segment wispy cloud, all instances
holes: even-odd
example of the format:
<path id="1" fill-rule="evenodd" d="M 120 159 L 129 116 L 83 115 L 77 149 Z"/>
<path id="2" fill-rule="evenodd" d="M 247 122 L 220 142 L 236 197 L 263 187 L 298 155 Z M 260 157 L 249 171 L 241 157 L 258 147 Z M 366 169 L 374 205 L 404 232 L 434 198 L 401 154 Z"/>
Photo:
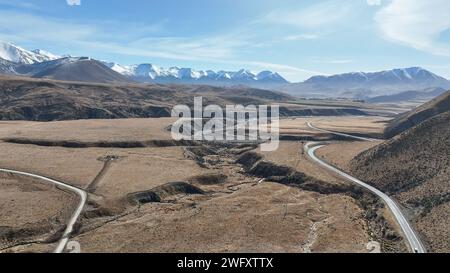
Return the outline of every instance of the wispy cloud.
<path id="1" fill-rule="evenodd" d="M 310 40 L 314 40 L 319 38 L 319 35 L 315 34 L 300 34 L 298 35 L 290 35 L 285 37 L 284 40 L 289 41 L 293 41 Z"/>
<path id="2" fill-rule="evenodd" d="M 398 43 L 420 50 L 439 55 L 450 56 L 450 45 L 438 42 L 439 35 L 450 28 L 450 1 L 446 0 L 429 0 L 425 1 L 419 0 L 392 0 L 389 4 L 384 7 L 377 13 L 375 18 L 384 37 L 389 40 Z"/>
<path id="3" fill-rule="evenodd" d="M 0 5 L 4 5 L 9 7 L 23 9 L 37 10 L 41 10 L 41 8 L 37 5 L 33 3 L 29 2 L 25 2 L 12 0 L 0 0 Z"/>
<path id="4" fill-rule="evenodd" d="M 60 20 L 53 20 L 15 11 L 0 11 L 0 34 L 4 40 L 12 40 L 17 42 L 30 41 L 51 41 L 68 43 L 74 40 L 80 40 L 87 39 L 100 32 L 96 27 L 90 25 L 84 24 L 73 23 Z M 40 31 L 45 31 L 45 36 L 44 34 Z"/>
<path id="5" fill-rule="evenodd" d="M 269 42 L 261 43 L 255 35 L 245 27 L 226 33 L 201 37 L 169 37 L 161 36 L 164 32 L 164 26 L 167 21 L 157 22 L 151 26 L 139 26 L 130 22 L 117 28 L 120 23 L 112 21 L 104 22 L 94 22 L 76 23 L 64 20 L 45 17 L 12 11 L 0 11 L 0 39 L 14 42 L 19 44 L 32 42 L 37 44 L 50 42 L 64 48 L 74 48 L 83 55 L 89 55 L 99 53 L 115 54 L 142 58 L 142 62 L 152 62 L 152 58 L 222 64 L 262 70 L 268 69 L 276 71 L 291 79 L 303 78 L 318 73 L 298 67 L 269 62 L 265 60 L 252 60 L 242 57 L 242 53 L 253 48 L 267 46 Z M 311 39 L 315 37 L 304 35 L 303 39 Z M 72 52 L 57 52 L 61 54 L 75 54 Z M 44 35 L 36 29 L 46 30 Z M 120 29 L 120 31 L 110 31 L 113 29 Z"/>
<path id="6" fill-rule="evenodd" d="M 263 19 L 270 23 L 275 23 L 288 25 L 303 28 L 316 28 L 326 26 L 337 22 L 345 18 L 352 12 L 351 1 L 339 0 L 329 0 L 329 1 L 317 3 L 307 7 L 283 9 L 273 10 Z"/>
<path id="7" fill-rule="evenodd" d="M 380 6 L 382 4 L 382 0 L 367 0 L 367 4 L 370 6 Z"/>
<path id="8" fill-rule="evenodd" d="M 352 63 L 355 61 L 351 59 L 337 59 L 335 60 L 315 60 L 316 63 L 331 64 L 345 64 Z"/>

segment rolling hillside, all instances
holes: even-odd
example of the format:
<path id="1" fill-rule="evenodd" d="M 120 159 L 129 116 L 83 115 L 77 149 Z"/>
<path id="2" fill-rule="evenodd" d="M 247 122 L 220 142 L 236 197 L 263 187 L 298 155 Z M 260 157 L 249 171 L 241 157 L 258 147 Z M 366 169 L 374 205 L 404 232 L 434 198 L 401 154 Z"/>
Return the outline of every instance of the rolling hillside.
<path id="1" fill-rule="evenodd" d="M 407 130 L 436 115 L 450 110 L 450 91 L 445 92 L 445 93 L 431 101 L 409 112 L 404 113 L 397 118 L 392 121 L 385 131 L 385 137 L 389 138 L 393 137 Z"/>
<path id="2" fill-rule="evenodd" d="M 405 207 L 410 209 L 416 227 L 428 244 L 431 251 L 444 252 L 450 251 L 450 236 L 448 229 L 450 222 L 450 112 L 447 104 L 447 111 L 436 115 L 386 142 L 357 156 L 352 163 L 352 172 L 358 177 L 395 197 Z M 432 109 L 425 113 L 436 113 L 442 98 L 432 105 L 439 105 L 431 108 L 427 107 L 420 109 Z M 421 115 L 419 119 L 423 119 L 426 115 Z"/>
<path id="3" fill-rule="evenodd" d="M 51 61 L 26 65 L 18 65 L 15 69 L 16 73 L 27 76 L 37 78 L 43 78 L 67 81 L 92 82 L 94 83 L 131 82 L 131 80 L 116 72 L 110 69 L 101 62 L 87 58 L 75 58 L 69 57 Z"/>

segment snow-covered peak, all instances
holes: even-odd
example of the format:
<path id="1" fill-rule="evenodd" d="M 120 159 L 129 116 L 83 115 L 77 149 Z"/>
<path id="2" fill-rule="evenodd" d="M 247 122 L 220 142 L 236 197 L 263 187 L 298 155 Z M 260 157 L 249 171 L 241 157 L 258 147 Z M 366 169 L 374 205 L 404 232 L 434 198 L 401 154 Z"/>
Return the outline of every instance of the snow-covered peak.
<path id="1" fill-rule="evenodd" d="M 449 81 L 427 70 L 420 67 L 411 67 L 407 68 L 400 68 L 375 72 L 364 73 L 364 72 L 347 73 L 328 76 L 315 76 L 305 81 L 306 84 L 312 84 L 321 88 L 325 88 L 334 89 L 338 88 L 343 89 L 350 89 L 385 90 L 410 90 L 414 90 L 439 87 L 446 88 L 450 85 Z"/>
<path id="2" fill-rule="evenodd" d="M 218 73 L 217 71 L 217 76 L 216 78 L 220 80 L 230 80 L 234 77 L 231 77 L 235 74 L 230 72 L 224 71 L 219 71 Z"/>
<path id="3" fill-rule="evenodd" d="M 226 71 L 200 70 L 196 70 L 192 68 L 181 68 L 176 66 L 168 68 L 159 67 L 152 64 L 144 64 L 125 66 L 115 63 L 111 63 L 103 62 L 113 70 L 123 75 L 134 78 L 140 81 L 173 82 L 225 82 L 230 84 L 251 83 L 256 83 L 260 82 L 269 83 L 288 83 L 280 74 L 269 71 L 264 71 L 258 74 L 254 73 L 249 70 L 242 69 L 236 72 Z"/>
<path id="4" fill-rule="evenodd" d="M 58 59 L 58 57 L 50 53 L 42 51 L 38 51 L 32 52 L 10 43 L 0 41 L 0 58 L 9 61 L 16 63 L 25 64 L 31 64 L 53 60 Z"/>
<path id="5" fill-rule="evenodd" d="M 288 81 L 284 79 L 281 75 L 275 72 L 269 71 L 263 71 L 259 73 L 258 73 L 256 77 L 259 81 L 270 81 L 280 83 L 288 83 Z"/>
<path id="6" fill-rule="evenodd" d="M 38 49 L 36 49 L 32 51 L 34 53 L 47 58 L 49 60 L 54 60 L 62 58 L 61 56 L 56 55 L 44 50 Z M 71 56 L 67 56 L 65 57 L 69 57 Z"/>
<path id="7" fill-rule="evenodd" d="M 256 74 L 252 72 L 249 70 L 241 69 L 243 70 L 241 70 L 236 73 L 235 73 L 234 77 L 237 78 L 245 78 L 243 79 L 252 78 L 256 78 Z"/>
<path id="8" fill-rule="evenodd" d="M 107 62 L 103 61 L 103 64 L 110 68 L 111 69 L 123 75 L 129 76 L 133 76 L 134 74 L 134 68 L 129 66 L 125 66 L 112 62 Z"/>

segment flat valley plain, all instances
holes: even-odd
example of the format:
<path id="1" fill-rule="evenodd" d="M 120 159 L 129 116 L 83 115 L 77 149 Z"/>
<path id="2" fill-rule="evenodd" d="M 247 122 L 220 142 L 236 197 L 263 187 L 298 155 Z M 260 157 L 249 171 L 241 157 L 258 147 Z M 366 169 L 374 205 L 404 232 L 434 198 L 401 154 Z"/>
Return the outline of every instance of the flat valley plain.
<path id="1" fill-rule="evenodd" d="M 44 175 L 89 191 L 89 200 L 76 226 L 76 231 L 71 239 L 80 243 L 82 252 L 291 252 L 368 252 L 367 244 L 373 240 L 381 243 L 384 251 L 407 251 L 407 247 L 388 211 L 380 207 L 378 213 L 386 220 L 383 227 L 374 225 L 366 212 L 367 204 L 344 189 L 330 193 L 312 188 L 308 189 L 271 181 L 261 181 L 261 177 L 248 173 L 236 160 L 247 152 L 254 152 L 273 164 L 288 166 L 333 188 L 348 188 L 348 182 L 324 170 L 308 159 L 300 141 L 282 141 L 278 150 L 271 153 L 260 152 L 253 144 L 233 147 L 214 145 L 183 146 L 166 144 L 170 137 L 169 126 L 174 120 L 170 118 L 144 119 L 56 121 L 58 122 L 1 121 L 0 128 L 1 167 Z M 76 203 L 76 196 L 44 184 L 5 174 L 1 177 L 0 184 L 2 194 L 0 248 L 2 252 L 47 252 L 53 250 L 59 234 Z M 290 136 L 331 137 L 306 127 L 309 121 L 324 128 L 377 134 L 382 131 L 387 118 L 346 116 L 346 117 L 290 118 L 281 120 L 281 134 Z M 142 147 L 99 147 L 97 143 L 119 143 L 136 142 L 149 144 Z M 366 144 L 357 144 L 341 160 L 349 160 L 361 150 L 371 148 Z M 157 194 L 158 201 L 137 199 L 140 193 L 149 198 Z M 89 147 L 72 147 L 66 143 L 91 143 Z M 376 230 L 388 229 L 391 237 Z M 31 232 L 24 231 L 28 226 L 38 227 Z"/>

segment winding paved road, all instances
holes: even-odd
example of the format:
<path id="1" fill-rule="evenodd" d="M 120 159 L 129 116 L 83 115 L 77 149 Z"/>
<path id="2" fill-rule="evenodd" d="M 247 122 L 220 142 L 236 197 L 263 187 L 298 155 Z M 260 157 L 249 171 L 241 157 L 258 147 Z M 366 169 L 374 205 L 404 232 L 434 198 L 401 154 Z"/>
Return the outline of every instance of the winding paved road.
<path id="1" fill-rule="evenodd" d="M 370 138 L 357 136 L 347 134 L 339 132 L 327 130 L 313 126 L 311 122 L 307 122 L 308 127 L 315 130 L 319 131 L 336 135 L 342 136 L 359 140 L 374 142 L 375 141 L 379 141 L 379 139 Z"/>
<path id="2" fill-rule="evenodd" d="M 85 191 L 65 183 L 58 181 L 39 175 L 18 171 L 6 169 L 0 169 L 0 172 L 25 176 L 28 177 L 35 178 L 60 187 L 75 193 L 80 197 L 80 201 L 78 206 L 76 210 L 68 221 L 67 226 L 54 252 L 55 253 L 62 253 L 64 250 L 69 240 L 70 234 L 72 233 L 74 224 L 75 224 L 81 214 L 86 203 L 87 198 L 87 194 Z"/>
<path id="3" fill-rule="evenodd" d="M 374 187 L 350 175 L 327 163 L 318 158 L 315 154 L 316 151 L 327 145 L 321 145 L 320 143 L 310 142 L 305 145 L 308 156 L 323 167 L 336 173 L 348 180 L 370 191 L 382 199 L 389 208 L 400 226 L 404 234 L 407 239 L 412 250 L 416 253 L 426 253 L 426 250 L 416 233 L 413 229 L 408 221 L 395 201 L 390 198 L 390 197 Z M 360 140 L 372 141 L 376 141 L 375 139 L 359 137 L 332 131 L 325 130 L 314 126 L 308 122 L 308 126 L 313 129 L 325 132 L 331 133 L 343 136 L 349 137 Z"/>

